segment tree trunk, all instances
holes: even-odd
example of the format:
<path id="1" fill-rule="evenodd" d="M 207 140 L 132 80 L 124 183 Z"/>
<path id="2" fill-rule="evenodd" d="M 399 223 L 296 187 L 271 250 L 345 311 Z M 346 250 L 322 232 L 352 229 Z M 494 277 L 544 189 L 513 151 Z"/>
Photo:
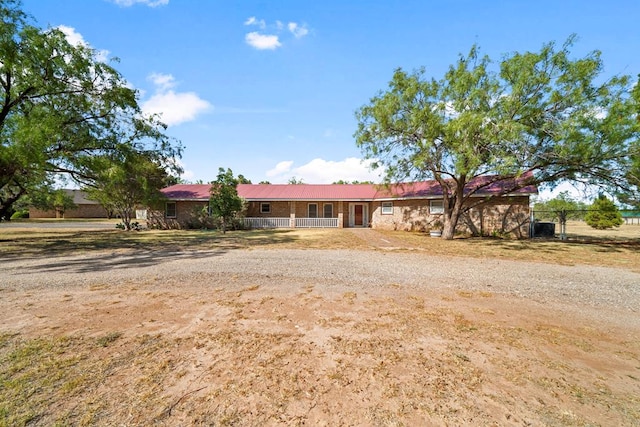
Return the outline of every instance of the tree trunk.
<path id="1" fill-rule="evenodd" d="M 453 240 L 458 222 L 462 213 L 464 181 L 460 181 L 454 191 L 454 194 L 449 197 L 445 197 L 444 204 L 445 211 L 443 216 L 444 222 L 442 235 L 442 239 L 447 240 Z"/>
<path id="2" fill-rule="evenodd" d="M 10 219 L 10 213 L 12 213 L 12 207 L 15 202 L 23 196 L 27 192 L 20 186 L 20 190 L 16 193 L 11 194 L 10 189 L 5 192 L 10 195 L 4 200 L 0 200 L 0 220 L 4 220 L 9 221 Z"/>

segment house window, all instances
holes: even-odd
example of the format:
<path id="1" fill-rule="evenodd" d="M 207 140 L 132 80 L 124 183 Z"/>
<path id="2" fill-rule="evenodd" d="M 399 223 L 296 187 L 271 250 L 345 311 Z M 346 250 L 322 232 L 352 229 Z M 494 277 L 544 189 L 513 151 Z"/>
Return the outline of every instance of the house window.
<path id="1" fill-rule="evenodd" d="M 429 208 L 430 214 L 443 214 L 444 212 L 444 207 L 443 200 L 431 200 L 430 202 L 430 206 Z"/>
<path id="2" fill-rule="evenodd" d="M 310 203 L 308 206 L 308 218 L 317 218 L 318 216 L 318 205 L 314 203 Z"/>
<path id="3" fill-rule="evenodd" d="M 383 215 L 389 215 L 393 214 L 393 202 L 382 202 L 381 209 Z"/>
<path id="4" fill-rule="evenodd" d="M 261 203 L 260 206 L 260 213 L 266 214 L 271 212 L 270 207 L 270 203 Z"/>
<path id="5" fill-rule="evenodd" d="M 168 218 L 176 218 L 177 209 L 176 208 L 176 203 L 174 202 L 167 202 L 165 208 L 165 216 Z"/>
<path id="6" fill-rule="evenodd" d="M 323 206 L 324 213 L 323 211 L 324 218 L 332 218 L 333 216 L 333 204 L 329 203 L 325 203 Z"/>

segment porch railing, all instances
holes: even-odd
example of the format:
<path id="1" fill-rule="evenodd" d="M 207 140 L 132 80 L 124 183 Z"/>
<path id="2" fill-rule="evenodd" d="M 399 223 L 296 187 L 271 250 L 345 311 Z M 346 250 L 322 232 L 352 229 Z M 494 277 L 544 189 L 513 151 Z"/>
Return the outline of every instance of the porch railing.
<path id="1" fill-rule="evenodd" d="M 290 228 L 290 218 L 275 218 L 253 217 L 244 218 L 244 223 L 247 228 Z"/>
<path id="2" fill-rule="evenodd" d="M 283 218 L 255 217 L 246 217 L 244 220 L 245 227 L 254 229 L 265 228 L 290 228 L 290 218 L 287 217 Z M 295 228 L 338 228 L 338 218 L 295 218 Z"/>
<path id="3" fill-rule="evenodd" d="M 295 218 L 295 224 L 296 228 L 338 228 L 338 218 Z"/>

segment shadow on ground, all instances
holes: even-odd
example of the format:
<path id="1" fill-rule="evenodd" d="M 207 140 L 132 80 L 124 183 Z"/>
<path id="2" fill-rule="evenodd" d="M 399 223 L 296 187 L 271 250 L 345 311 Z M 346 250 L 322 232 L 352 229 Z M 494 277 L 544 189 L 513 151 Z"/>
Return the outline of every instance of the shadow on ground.
<path id="1" fill-rule="evenodd" d="M 54 262 L 44 265 L 43 268 L 53 270 L 69 267 L 70 263 L 76 263 L 87 271 L 94 271 L 100 269 L 149 266 L 167 259 L 208 257 L 235 249 L 292 243 L 299 238 L 285 230 L 265 230 L 235 231 L 224 234 L 216 231 L 194 230 L 127 232 L 113 230 L 93 231 L 51 232 L 46 233 L 6 234 L 0 235 L 0 257 L 6 260 L 17 259 L 34 259 L 51 258 Z M 75 260 L 56 262 L 57 257 L 80 256 Z"/>

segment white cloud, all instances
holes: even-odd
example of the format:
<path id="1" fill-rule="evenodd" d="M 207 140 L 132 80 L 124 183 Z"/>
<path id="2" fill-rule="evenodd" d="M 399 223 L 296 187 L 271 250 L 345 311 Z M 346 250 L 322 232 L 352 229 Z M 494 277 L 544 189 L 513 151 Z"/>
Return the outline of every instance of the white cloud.
<path id="1" fill-rule="evenodd" d="M 136 4 L 140 4 L 145 5 L 151 7 L 163 6 L 169 4 L 169 0 L 111 0 L 116 4 L 123 7 L 128 7 L 132 6 Z"/>
<path id="2" fill-rule="evenodd" d="M 169 74 L 153 73 L 148 77 L 156 87 L 155 94 L 141 104 L 142 109 L 145 115 L 158 114 L 162 122 L 169 126 L 177 125 L 186 122 L 194 120 L 199 114 L 211 108 L 211 104 L 205 100 L 201 99 L 195 92 L 177 92 L 172 89 L 176 84 L 173 76 Z"/>
<path id="3" fill-rule="evenodd" d="M 286 183 L 290 178 L 295 177 L 309 184 L 329 184 L 340 180 L 349 181 L 367 181 L 380 182 L 382 173 L 380 170 L 373 171 L 369 168 L 373 160 L 362 160 L 358 158 L 349 158 L 339 161 L 330 161 L 318 158 L 312 160 L 308 163 L 298 167 L 293 167 L 293 161 L 285 161 L 278 163 L 274 169 L 269 170 L 266 174 L 268 178 L 272 179 L 277 183 Z"/>
<path id="4" fill-rule="evenodd" d="M 153 84 L 157 86 L 157 91 L 165 91 L 175 86 L 175 78 L 171 74 L 153 73 L 147 78 L 153 82 Z"/>
<path id="5" fill-rule="evenodd" d="M 281 175 L 285 174 L 290 171 L 291 167 L 292 166 L 294 162 L 292 161 L 282 161 L 277 164 L 274 168 L 266 172 L 266 176 L 270 178 L 273 177 L 277 177 Z"/>
<path id="6" fill-rule="evenodd" d="M 289 22 L 287 27 L 290 32 L 295 36 L 293 37 L 300 38 L 306 36 L 309 32 L 309 31 L 305 25 L 301 26 L 298 24 L 294 22 Z"/>
<path id="7" fill-rule="evenodd" d="M 261 34 L 257 32 L 251 32 L 245 35 L 245 41 L 251 46 L 259 50 L 273 50 L 282 46 L 277 35 L 267 35 Z"/>
<path id="8" fill-rule="evenodd" d="M 258 27 L 261 31 L 254 31 L 250 32 L 245 35 L 245 42 L 256 49 L 263 50 L 274 50 L 282 46 L 281 36 L 287 35 L 287 30 L 296 38 L 301 38 L 309 34 L 309 30 L 306 25 L 301 25 L 295 22 L 289 22 L 286 26 L 285 31 L 285 25 L 281 20 L 276 20 L 274 24 L 267 25 L 265 20 L 256 18 L 255 16 L 251 16 L 244 21 L 244 26 L 253 26 Z"/>
<path id="9" fill-rule="evenodd" d="M 247 19 L 244 23 L 245 26 L 256 26 L 260 28 L 261 29 L 265 29 L 266 27 L 266 23 L 263 19 L 259 20 L 256 17 L 252 16 Z"/>
<path id="10" fill-rule="evenodd" d="M 56 28 L 63 33 L 70 44 L 74 46 L 83 46 L 89 49 L 93 49 L 90 44 L 85 41 L 82 35 L 75 30 L 75 28 L 63 25 L 61 25 Z M 105 62 L 108 60 L 109 50 L 95 50 L 95 59 L 101 62 Z"/>

